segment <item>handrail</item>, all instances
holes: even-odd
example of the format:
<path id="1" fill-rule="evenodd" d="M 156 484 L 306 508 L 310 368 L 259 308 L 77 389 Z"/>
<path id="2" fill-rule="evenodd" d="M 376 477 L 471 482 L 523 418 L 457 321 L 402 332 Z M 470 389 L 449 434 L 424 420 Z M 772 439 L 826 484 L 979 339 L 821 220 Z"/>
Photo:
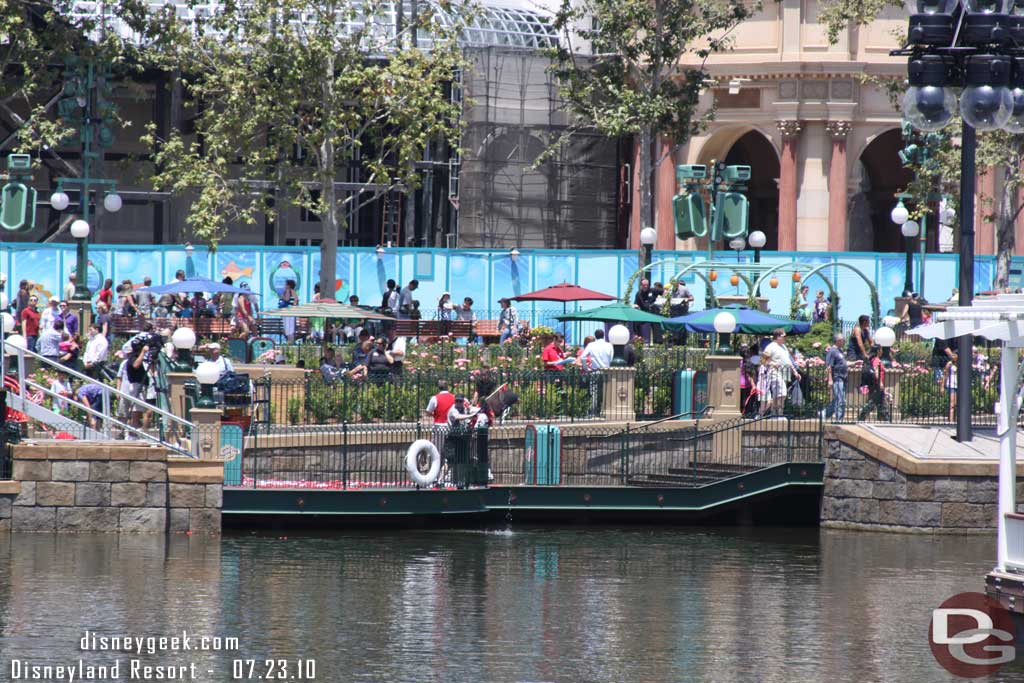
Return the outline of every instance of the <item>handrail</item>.
<path id="1" fill-rule="evenodd" d="M 706 416 L 713 409 L 712 406 L 706 406 L 698 412 L 692 411 L 688 411 L 671 416 L 662 418 L 651 422 L 647 422 L 628 432 L 634 434 L 642 430 L 668 421 L 682 419 L 689 419 L 698 420 Z M 620 436 L 628 431 L 625 429 L 600 438 L 611 438 Z M 697 415 L 691 419 L 685 416 Z"/>
<path id="2" fill-rule="evenodd" d="M 182 426 L 190 429 L 194 426 L 191 422 L 118 390 L 66 366 L 62 365 L 36 353 L 20 347 L 10 345 L 5 339 L 3 347 L 5 352 L 8 347 L 13 348 L 18 352 L 19 376 L 19 384 L 23 383 L 25 374 L 23 373 L 24 357 L 28 356 L 60 372 L 65 373 L 86 383 L 99 385 L 110 391 L 113 395 L 123 400 L 127 400 Z"/>
<path id="3" fill-rule="evenodd" d="M 28 401 L 26 387 L 29 387 L 61 400 L 70 400 L 87 413 L 102 420 L 106 428 L 105 433 L 109 438 L 109 424 L 114 424 L 138 437 L 157 443 L 175 451 L 193 457 L 198 457 L 199 440 L 195 438 L 195 428 L 194 424 L 159 407 L 134 397 L 106 384 L 22 347 L 11 345 L 5 338 L 2 347 L 5 357 L 9 348 L 15 350 L 17 357 L 19 395 L 24 400 Z M 64 397 L 28 378 L 25 361 L 26 357 L 31 358 L 45 366 L 80 380 L 85 383 L 99 386 L 103 391 L 103 414 L 88 408 L 76 400 Z M 191 450 L 184 449 L 176 444 L 164 440 L 162 432 L 160 438 L 154 437 L 143 430 L 121 422 L 112 415 L 110 400 L 112 396 L 136 406 L 178 426 L 187 434 L 191 435 Z"/>

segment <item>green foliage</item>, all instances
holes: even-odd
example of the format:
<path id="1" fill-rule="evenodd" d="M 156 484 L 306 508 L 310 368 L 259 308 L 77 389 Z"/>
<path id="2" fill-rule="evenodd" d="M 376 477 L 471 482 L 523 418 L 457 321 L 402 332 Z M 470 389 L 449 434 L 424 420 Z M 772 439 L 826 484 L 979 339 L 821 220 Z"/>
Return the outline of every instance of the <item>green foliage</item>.
<path id="1" fill-rule="evenodd" d="M 563 0 L 553 22 L 564 38 L 551 52 L 561 94 L 576 119 L 539 161 L 545 162 L 553 151 L 575 133 L 591 127 L 612 138 L 636 137 L 640 152 L 641 221 L 653 226 L 653 174 L 660 160 L 652 150 L 659 136 L 682 145 L 703 128 L 712 114 L 698 115 L 699 98 L 708 76 L 703 65 L 710 55 L 730 48 L 730 32 L 760 6 L 735 0 Z M 584 58 L 580 54 L 582 44 L 590 43 L 595 58 Z"/>
<path id="2" fill-rule="evenodd" d="M 800 351 L 806 357 L 822 357 L 826 349 L 832 342 L 833 332 L 831 324 L 827 322 L 820 322 L 812 324 L 809 334 L 786 336 L 786 344 L 791 350 L 795 349 Z"/>
<path id="3" fill-rule="evenodd" d="M 167 140 L 158 139 L 151 125 L 145 140 L 153 147 L 156 170 L 152 181 L 159 189 L 194 196 L 187 220 L 196 237 L 216 247 L 230 223 L 254 224 L 259 214 L 272 214 L 274 204 L 301 207 L 320 215 L 324 230 L 321 277 L 322 291 L 333 291 L 335 255 L 341 217 L 347 209 L 394 189 L 418 187 L 419 173 L 415 166 L 429 145 L 458 145 L 460 105 L 445 93 L 454 73 L 467 65 L 456 40 L 462 25 L 441 22 L 432 5 L 422 3 L 397 36 L 374 28 L 394 22 L 391 2 L 384 0 L 253 0 L 243 3 L 225 3 L 207 23 L 197 24 L 195 39 L 162 46 L 158 56 L 166 63 L 191 64 L 192 70 L 183 83 L 192 100 L 208 105 L 194 112 L 195 137 L 174 132 Z M 338 192 L 333 183 L 345 176 L 356 158 L 367 192 Z M 429 33 L 432 38 L 429 52 L 410 45 L 413 34 Z M 445 3 L 445 9 L 459 16 L 463 11 Z"/>

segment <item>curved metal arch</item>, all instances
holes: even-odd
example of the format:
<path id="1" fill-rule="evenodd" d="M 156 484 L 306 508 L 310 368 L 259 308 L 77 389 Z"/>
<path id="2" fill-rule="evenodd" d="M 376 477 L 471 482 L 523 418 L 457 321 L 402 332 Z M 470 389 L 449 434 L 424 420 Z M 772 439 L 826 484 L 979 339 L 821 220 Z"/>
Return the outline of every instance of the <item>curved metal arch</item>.
<path id="1" fill-rule="evenodd" d="M 727 270 L 736 275 L 744 282 L 748 289 L 747 296 L 751 296 L 754 291 L 753 283 L 738 265 L 724 262 L 702 261 L 690 265 L 674 274 L 669 280 L 677 280 L 684 275 L 697 267 L 702 267 L 710 269 L 716 269 Z M 712 282 L 708 279 L 703 277 L 703 273 L 698 272 L 706 282 Z M 712 290 L 715 288 L 711 285 Z"/>
<path id="2" fill-rule="evenodd" d="M 880 313 L 880 303 L 877 289 L 873 281 L 868 278 L 857 268 L 847 263 L 837 261 L 831 263 L 821 264 L 813 268 L 806 273 L 804 277 L 809 278 L 825 268 L 834 266 L 837 267 L 844 267 L 858 275 L 867 285 L 871 294 L 872 310 L 872 324 L 877 326 L 880 322 L 881 318 Z M 824 275 L 820 275 L 826 282 L 829 286 L 830 292 L 834 295 L 836 291 L 830 279 Z"/>
<path id="3" fill-rule="evenodd" d="M 754 285 L 737 264 L 720 261 L 697 261 L 690 264 L 670 277 L 668 282 L 677 281 L 686 273 L 692 271 L 699 275 L 701 280 L 707 285 L 712 296 L 712 300 L 717 306 L 718 302 L 718 296 L 715 292 L 715 285 L 706 274 L 695 269 L 700 267 L 717 268 L 724 270 L 728 270 L 737 275 L 746 287 L 746 296 L 751 297 L 754 292 Z M 622 302 L 628 304 L 630 301 L 630 297 L 633 293 L 633 285 L 637 280 L 637 276 L 641 273 L 649 270 L 655 266 L 667 263 L 675 263 L 677 259 L 667 258 L 659 261 L 655 261 L 637 269 L 630 277 L 629 284 L 623 297 Z"/>

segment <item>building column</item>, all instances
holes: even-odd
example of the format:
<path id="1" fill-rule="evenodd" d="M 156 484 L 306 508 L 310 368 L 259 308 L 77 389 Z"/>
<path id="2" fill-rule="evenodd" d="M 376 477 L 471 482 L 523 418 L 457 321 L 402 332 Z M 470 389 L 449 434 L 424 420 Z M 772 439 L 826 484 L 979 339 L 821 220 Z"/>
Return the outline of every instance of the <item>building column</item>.
<path id="1" fill-rule="evenodd" d="M 995 211 L 994 199 L 995 195 L 995 169 L 991 167 L 987 167 L 978 170 L 976 182 L 975 203 L 975 255 L 991 255 L 995 253 L 995 227 L 993 222 L 990 218 Z"/>
<path id="2" fill-rule="evenodd" d="M 848 205 L 847 188 L 848 181 L 846 139 L 852 127 L 849 121 L 828 121 L 825 127 L 830 136 L 832 144 L 829 173 L 828 251 L 833 252 L 845 251 L 847 247 L 847 209 Z"/>
<path id="3" fill-rule="evenodd" d="M 776 122 L 782 136 L 782 148 L 780 158 L 778 246 L 779 251 L 795 251 L 797 244 L 797 205 L 798 195 L 797 172 L 797 145 L 803 122 L 796 120 L 785 120 Z"/>

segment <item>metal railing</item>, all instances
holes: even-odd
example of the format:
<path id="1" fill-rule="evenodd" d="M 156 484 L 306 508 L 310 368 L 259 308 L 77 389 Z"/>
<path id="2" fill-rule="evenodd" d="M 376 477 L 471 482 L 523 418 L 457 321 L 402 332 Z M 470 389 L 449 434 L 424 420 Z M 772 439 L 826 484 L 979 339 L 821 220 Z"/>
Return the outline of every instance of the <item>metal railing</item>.
<path id="1" fill-rule="evenodd" d="M 862 385 L 860 368 L 852 365 L 843 393 L 844 407 L 841 416 L 837 410 L 824 367 L 808 367 L 801 370 L 802 377 L 800 382 L 803 404 L 795 407 L 787 398 L 786 413 L 795 416 L 815 415 L 825 410 L 825 417 L 831 421 L 847 423 L 862 422 L 944 425 L 955 423 L 955 392 L 947 388 L 943 375 L 925 364 L 914 364 L 886 370 L 881 388 L 870 382 Z M 998 379 L 976 371 L 972 376 L 972 424 L 979 426 L 995 426 L 995 405 L 999 397 Z"/>
<path id="2" fill-rule="evenodd" d="M 226 485 L 247 488 L 304 488 L 346 490 L 373 488 L 411 488 L 415 485 L 405 468 L 408 449 L 419 438 L 434 442 L 448 466 L 438 485 L 445 487 L 539 484 L 562 485 L 699 487 L 767 467 L 792 462 L 820 462 L 823 452 L 823 421 L 782 417 L 726 421 L 664 422 L 621 429 L 599 424 L 578 424 L 534 429 L 532 425 L 470 429 L 460 436 L 425 424 L 302 426 L 255 425 L 244 441 L 240 463 L 226 463 Z"/>
<path id="3" fill-rule="evenodd" d="M 574 370 L 558 372 L 524 370 L 458 370 L 419 372 L 411 370 L 374 374 L 356 378 L 343 375 L 329 381 L 316 369 L 300 380 L 274 380 L 268 376 L 255 380 L 269 407 L 265 412 L 271 424 L 387 423 L 417 420 L 438 388 L 438 382 L 443 379 L 451 392 L 471 398 L 482 393 L 488 395 L 503 386 L 502 394 L 510 403 L 506 419 L 520 421 L 595 421 L 603 416 L 618 420 L 657 419 L 673 415 L 673 370 L 637 368 L 631 381 L 600 372 L 584 373 Z M 606 395 L 617 396 L 620 381 L 624 390 L 632 386 L 634 414 L 620 414 L 604 404 Z"/>
<path id="4" fill-rule="evenodd" d="M 198 457 L 199 441 L 192 423 L 144 400 L 130 395 L 66 366 L 21 347 L 9 344 L 5 339 L 3 346 L 4 357 L 16 357 L 18 393 L 8 392 L 7 399 L 8 405 L 39 421 L 67 432 L 73 437 L 88 440 L 112 440 L 116 438 L 115 430 L 119 430 L 119 435 L 164 447 L 184 456 Z M 101 406 L 98 410 L 59 393 L 31 378 L 29 372 L 28 359 L 52 371 L 65 374 L 81 383 L 98 386 L 101 390 Z M 125 414 L 135 410 L 152 413 L 157 421 L 157 434 L 152 434 L 146 429 L 134 426 L 117 418 L 111 409 L 114 397 L 126 407 Z M 55 404 L 73 405 L 74 410 L 87 416 L 86 423 L 95 423 L 95 427 L 75 421 L 72 417 L 45 407 L 29 398 L 32 393 L 49 399 Z"/>

